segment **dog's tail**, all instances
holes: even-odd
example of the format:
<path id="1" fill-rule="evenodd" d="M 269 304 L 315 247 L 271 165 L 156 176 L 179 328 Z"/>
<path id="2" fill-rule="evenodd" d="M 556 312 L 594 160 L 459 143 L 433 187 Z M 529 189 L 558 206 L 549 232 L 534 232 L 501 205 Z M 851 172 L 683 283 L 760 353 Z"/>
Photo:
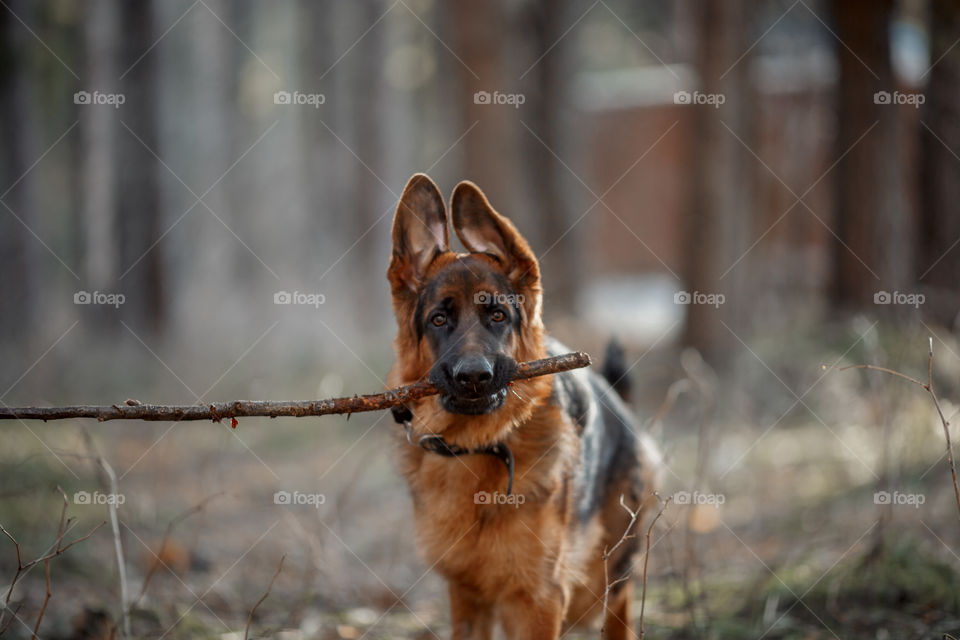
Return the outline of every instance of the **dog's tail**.
<path id="1" fill-rule="evenodd" d="M 629 374 L 625 351 L 619 342 L 614 337 L 607 345 L 601 372 L 604 377 L 625 402 L 630 403 L 632 391 L 632 384 Z"/>

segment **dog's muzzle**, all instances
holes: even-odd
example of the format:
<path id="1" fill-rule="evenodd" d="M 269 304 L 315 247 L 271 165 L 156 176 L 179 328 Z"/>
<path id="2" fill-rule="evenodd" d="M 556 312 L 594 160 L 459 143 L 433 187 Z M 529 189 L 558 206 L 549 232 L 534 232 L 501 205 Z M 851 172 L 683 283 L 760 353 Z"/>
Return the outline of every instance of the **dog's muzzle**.
<path id="1" fill-rule="evenodd" d="M 468 415 L 480 415 L 490 413 L 502 407 L 507 397 L 507 386 L 517 365 L 511 360 L 501 357 L 494 361 L 480 355 L 461 358 L 449 366 L 441 365 L 433 378 L 435 383 L 441 389 L 441 404 L 447 412 Z"/>

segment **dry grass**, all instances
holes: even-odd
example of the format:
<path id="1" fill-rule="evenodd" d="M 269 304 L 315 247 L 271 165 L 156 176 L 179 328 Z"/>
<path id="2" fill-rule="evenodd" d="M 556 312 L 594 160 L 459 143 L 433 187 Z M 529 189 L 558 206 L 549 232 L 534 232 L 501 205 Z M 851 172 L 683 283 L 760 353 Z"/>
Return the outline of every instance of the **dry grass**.
<path id="1" fill-rule="evenodd" d="M 869 362 L 918 373 L 915 335 L 877 334 L 873 348 L 861 343 L 836 362 L 861 333 L 843 326 L 834 334 L 789 345 L 760 339 L 752 345 L 771 370 L 747 353 L 716 394 L 725 401 L 707 416 L 709 430 L 701 429 L 703 390 L 683 392 L 658 427 L 670 469 L 664 498 L 684 489 L 725 496 L 722 506 L 672 504 L 652 534 L 645 618 L 646 638 L 830 638 L 828 628 L 841 637 L 918 636 L 919 630 L 954 633 L 960 630 L 960 604 L 956 600 L 960 541 L 940 422 L 929 400 L 890 381 L 873 381 L 863 372 L 847 372 L 822 381 L 789 412 L 794 400 L 818 380 L 822 366 Z M 260 636 L 295 638 L 361 637 L 422 638 L 447 635 L 444 588 L 415 556 L 408 495 L 392 468 L 389 418 L 358 416 L 310 422 L 243 419 L 235 432 L 222 425 L 176 425 L 156 424 L 137 430 L 100 424 L 93 431 L 100 452 L 116 472 L 125 503 L 117 510 L 132 595 L 148 585 L 131 612 L 133 636 L 170 638 L 241 637 L 252 606 L 269 588 L 270 596 L 257 607 L 251 631 Z M 91 464 L 66 455 L 87 451 L 74 424 L 30 426 L 79 477 L 75 477 L 24 427 L 7 425 L 0 462 L 3 481 L 0 521 L 24 545 L 26 555 L 39 554 L 56 525 L 58 499 L 49 489 L 59 482 L 67 492 L 103 490 Z M 58 560 L 54 595 L 40 631 L 67 637 L 78 614 L 102 610 L 118 622 L 121 608 L 113 540 L 107 535 L 92 537 Z M 959 360 L 953 343 L 944 345 L 933 370 L 946 419 L 957 409 Z M 35 620 L 44 600 L 44 575 L 31 571 L 17 587 L 23 615 Z M 640 386 L 658 378 L 659 391 L 647 390 L 653 414 L 672 382 L 687 375 L 650 366 L 637 373 Z M 320 507 L 274 504 L 274 491 L 324 494 Z M 81 529 L 108 518 L 106 505 L 70 505 Z M 885 490 L 925 496 L 921 506 L 874 504 L 874 493 Z M 12 576 L 16 569 L 13 546 L 0 547 L 0 576 Z M 205 506 L 168 528 L 183 512 L 217 494 Z M 286 554 L 284 569 L 271 585 L 279 557 Z M 661 354 L 657 363 L 677 363 L 676 354 Z M 223 390 L 224 395 L 251 395 L 241 387 Z M 596 638 L 596 632 L 576 632 L 567 638 Z"/>

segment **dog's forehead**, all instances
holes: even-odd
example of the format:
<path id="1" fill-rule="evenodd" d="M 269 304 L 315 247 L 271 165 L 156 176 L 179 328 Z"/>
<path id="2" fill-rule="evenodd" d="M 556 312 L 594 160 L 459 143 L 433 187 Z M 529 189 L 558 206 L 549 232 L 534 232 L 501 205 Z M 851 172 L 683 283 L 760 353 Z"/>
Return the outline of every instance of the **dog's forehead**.
<path id="1" fill-rule="evenodd" d="M 510 288 L 509 281 L 499 269 L 494 259 L 474 254 L 457 254 L 440 267 L 429 277 L 424 290 L 424 298 L 428 300 L 469 297 L 478 291 L 507 292 Z"/>

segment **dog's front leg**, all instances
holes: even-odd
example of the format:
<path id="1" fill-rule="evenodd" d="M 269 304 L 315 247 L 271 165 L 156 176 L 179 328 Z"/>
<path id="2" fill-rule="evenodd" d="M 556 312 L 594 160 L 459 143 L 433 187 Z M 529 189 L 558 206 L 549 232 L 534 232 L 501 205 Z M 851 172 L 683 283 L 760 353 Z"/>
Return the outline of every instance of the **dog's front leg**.
<path id="1" fill-rule="evenodd" d="M 449 587 L 453 640 L 488 640 L 492 637 L 493 621 L 493 605 L 480 598 L 473 588 L 460 583 L 450 582 Z"/>
<path id="2" fill-rule="evenodd" d="M 506 637 L 512 640 L 556 640 L 560 635 L 564 614 L 564 591 L 558 586 L 546 588 L 547 593 L 535 598 L 525 592 L 505 598 L 499 604 L 499 613 Z"/>

